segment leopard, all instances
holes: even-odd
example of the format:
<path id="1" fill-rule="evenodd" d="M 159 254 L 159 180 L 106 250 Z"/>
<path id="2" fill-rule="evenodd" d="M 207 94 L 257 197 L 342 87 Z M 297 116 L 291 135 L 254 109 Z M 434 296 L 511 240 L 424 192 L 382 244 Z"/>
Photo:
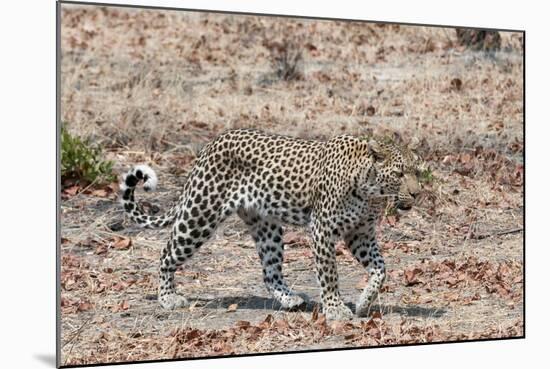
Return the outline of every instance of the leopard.
<path id="1" fill-rule="evenodd" d="M 344 241 L 348 250 L 366 271 L 368 281 L 355 306 L 355 314 L 359 317 L 368 316 L 370 307 L 380 291 L 386 276 L 385 264 L 377 238 L 376 227 L 390 200 L 399 211 L 406 212 L 412 208 L 422 188 L 418 178 L 424 163 L 415 152 L 413 143 L 407 145 L 372 137 L 360 137 L 343 134 L 324 140 L 306 139 L 265 132 L 255 129 L 234 129 L 223 132 L 200 150 L 185 181 L 179 198 L 164 214 L 149 214 L 135 199 L 135 189 L 141 181 L 145 191 L 153 191 L 159 182 L 155 171 L 146 164 L 135 165 L 121 178 L 121 201 L 127 216 L 141 227 L 152 228 L 172 227 L 167 241 L 161 252 L 159 274 L 158 301 L 164 309 L 176 309 L 187 306 L 189 302 L 184 296 L 176 292 L 175 271 L 201 249 L 222 222 L 235 213 L 241 218 L 254 241 L 263 271 L 263 281 L 269 293 L 284 309 L 295 310 L 307 304 L 307 296 L 293 291 L 283 277 L 283 226 L 300 226 L 309 230 L 318 286 L 320 286 L 320 308 L 327 320 L 350 320 L 354 314 L 341 297 L 337 270 L 336 253 L 336 242 Z"/>

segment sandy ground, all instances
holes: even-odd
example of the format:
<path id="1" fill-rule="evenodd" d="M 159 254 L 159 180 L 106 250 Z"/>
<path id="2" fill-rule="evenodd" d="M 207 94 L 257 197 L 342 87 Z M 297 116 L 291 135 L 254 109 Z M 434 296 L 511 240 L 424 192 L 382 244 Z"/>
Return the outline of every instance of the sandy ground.
<path id="1" fill-rule="evenodd" d="M 141 230 L 124 219 L 114 185 L 74 193 L 75 188 L 65 188 L 62 195 L 61 292 L 62 364 L 75 364 L 268 352 L 521 336 L 523 332 L 523 61 L 521 34 L 502 33 L 502 50 L 493 53 L 475 52 L 457 45 L 454 29 L 413 27 L 261 17 L 65 6 L 62 13 L 61 114 L 70 132 L 88 137 L 101 146 L 120 174 L 136 163 L 148 162 L 160 176 L 159 190 L 152 194 L 138 192 L 137 197 L 163 209 L 175 200 L 199 148 L 225 129 L 251 127 L 303 137 L 323 139 L 339 134 L 395 134 L 397 139 L 417 136 L 422 142 L 419 151 L 434 170 L 435 180 L 427 185 L 419 205 L 405 216 L 385 216 L 378 230 L 389 276 L 370 317 L 345 323 L 326 322 L 317 307 L 319 296 L 307 232 L 298 228 L 286 227 L 284 274 L 293 288 L 311 298 L 302 311 L 284 312 L 266 293 L 253 243 L 238 217 L 224 222 L 210 242 L 177 273 L 178 289 L 192 301 L 191 307 L 172 311 L 161 310 L 156 301 L 158 259 L 169 230 Z M 352 306 L 366 283 L 365 273 L 342 244 L 338 248 L 340 284 L 344 299 Z M 284 80 L 278 60 L 285 49 L 289 55 L 301 54 L 295 79 Z"/>

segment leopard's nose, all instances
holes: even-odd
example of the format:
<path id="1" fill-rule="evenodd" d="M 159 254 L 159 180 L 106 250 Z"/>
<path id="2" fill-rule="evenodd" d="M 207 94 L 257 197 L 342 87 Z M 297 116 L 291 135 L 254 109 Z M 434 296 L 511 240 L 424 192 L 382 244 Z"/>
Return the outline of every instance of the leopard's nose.
<path id="1" fill-rule="evenodd" d="M 409 192 L 411 196 L 414 200 L 416 200 L 420 192 L 418 191 L 411 191 Z"/>

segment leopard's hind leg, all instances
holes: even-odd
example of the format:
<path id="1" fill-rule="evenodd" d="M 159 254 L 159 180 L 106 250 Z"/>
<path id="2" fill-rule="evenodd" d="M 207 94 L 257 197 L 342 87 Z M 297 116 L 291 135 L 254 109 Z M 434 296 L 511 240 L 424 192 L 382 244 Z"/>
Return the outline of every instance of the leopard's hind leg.
<path id="1" fill-rule="evenodd" d="M 218 225 L 237 210 L 239 205 L 231 199 L 233 195 L 229 185 L 223 191 L 217 192 L 209 190 L 188 189 L 182 197 L 181 207 L 177 212 L 169 240 L 162 251 L 160 261 L 159 286 L 158 296 L 160 305 L 169 310 L 187 305 L 187 301 L 184 297 L 176 293 L 174 278 L 176 269 L 195 254 L 200 248 L 213 234 Z M 204 189 L 209 189 L 205 184 Z"/>

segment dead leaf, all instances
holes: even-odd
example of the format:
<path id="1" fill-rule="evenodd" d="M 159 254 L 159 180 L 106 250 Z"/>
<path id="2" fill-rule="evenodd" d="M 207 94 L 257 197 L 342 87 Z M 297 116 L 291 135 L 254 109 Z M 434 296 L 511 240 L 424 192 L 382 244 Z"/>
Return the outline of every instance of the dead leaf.
<path id="1" fill-rule="evenodd" d="M 235 323 L 236 327 L 241 329 L 245 329 L 251 326 L 251 323 L 248 321 L 242 320 L 240 320 Z"/>
<path id="2" fill-rule="evenodd" d="M 317 304 L 315 304 L 312 310 L 311 318 L 311 322 L 313 322 L 317 320 L 319 316 L 319 305 Z"/>
<path id="3" fill-rule="evenodd" d="M 375 320 L 371 318 L 366 323 L 365 321 L 361 322 L 361 329 L 362 329 L 369 335 L 377 339 L 380 339 L 381 335 L 380 328 L 374 321 Z"/>
<path id="4" fill-rule="evenodd" d="M 113 247 L 118 250 L 125 250 L 131 247 L 132 242 L 130 238 L 122 237 L 120 238 L 115 238 L 115 240 L 113 242 Z"/>
<path id="5" fill-rule="evenodd" d="M 462 81 L 458 78 L 453 78 L 451 81 L 451 89 L 455 91 L 460 91 L 462 88 Z"/>
<path id="6" fill-rule="evenodd" d="M 77 311 L 79 312 L 83 312 L 91 310 L 93 307 L 91 303 L 86 301 L 87 302 L 82 302 L 78 304 Z"/>
<path id="7" fill-rule="evenodd" d="M 510 268 L 505 264 L 503 263 L 498 266 L 497 271 L 496 277 L 499 281 L 503 281 L 508 274 L 510 273 Z"/>
<path id="8" fill-rule="evenodd" d="M 367 321 L 361 321 L 360 325 L 362 330 L 367 331 L 372 328 L 376 328 L 377 326 L 377 325 L 372 318 Z"/>
<path id="9" fill-rule="evenodd" d="M 448 293 L 444 293 L 444 298 L 446 301 L 455 302 L 460 300 L 460 295 L 456 292 L 452 292 Z"/>
<path id="10" fill-rule="evenodd" d="M 461 153 L 459 157 L 460 162 L 464 164 L 468 164 L 472 160 L 472 156 L 468 153 Z"/>
<path id="11" fill-rule="evenodd" d="M 382 319 L 383 317 L 380 311 L 374 311 L 371 316 L 372 319 Z"/>
<path id="12" fill-rule="evenodd" d="M 500 131 L 504 128 L 504 124 L 503 121 L 499 120 L 499 121 L 492 122 L 492 123 L 488 125 L 488 128 L 492 129 L 498 132 L 499 131 Z"/>
<path id="13" fill-rule="evenodd" d="M 324 314 L 320 314 L 319 313 L 318 318 L 315 322 L 315 325 L 318 327 L 325 326 L 326 324 L 326 315 Z"/>
<path id="14" fill-rule="evenodd" d="M 322 314 L 320 314 L 318 318 L 314 323 L 314 326 L 321 336 L 326 336 L 324 335 L 330 334 L 330 330 L 327 324 L 327 322 L 326 315 Z"/>
<path id="15" fill-rule="evenodd" d="M 227 309 L 226 312 L 235 312 L 238 308 L 238 304 L 234 303 L 235 304 L 230 304 Z"/>
<path id="16" fill-rule="evenodd" d="M 79 185 L 74 185 L 64 189 L 63 192 L 65 194 L 71 196 L 73 196 L 77 194 L 81 188 Z"/>
<path id="17" fill-rule="evenodd" d="M 455 171 L 457 173 L 464 176 L 469 176 L 472 172 L 474 168 L 474 167 L 473 163 L 469 162 L 469 163 L 464 164 L 456 168 Z"/>
<path id="18" fill-rule="evenodd" d="M 395 242 L 390 240 L 391 241 L 388 241 L 383 244 L 383 248 L 386 250 L 391 250 L 396 248 L 397 246 L 397 244 Z"/>
<path id="19" fill-rule="evenodd" d="M 277 329 L 280 333 L 288 331 L 290 328 L 290 326 L 287 320 L 285 319 L 277 319 L 273 324 L 273 326 L 277 328 Z"/>
<path id="20" fill-rule="evenodd" d="M 199 337 L 202 333 L 197 329 L 192 329 L 182 332 L 178 329 L 179 330 L 175 330 L 172 334 L 172 336 L 183 336 L 182 338 L 186 341 L 190 341 L 194 339 Z"/>
<path id="21" fill-rule="evenodd" d="M 95 342 L 99 343 L 110 340 L 109 339 L 109 336 L 104 332 L 100 332 L 96 337 L 94 341 Z"/>
<path id="22" fill-rule="evenodd" d="M 109 193 L 107 190 L 103 189 L 96 189 L 91 192 L 91 195 L 98 197 L 106 197 L 110 194 Z"/>
<path id="23" fill-rule="evenodd" d="M 360 337 L 360 336 L 354 333 L 346 335 L 344 337 L 345 340 L 354 340 Z"/>
<path id="24" fill-rule="evenodd" d="M 305 44 L 305 48 L 306 48 L 310 51 L 316 51 L 317 49 L 317 47 L 311 43 L 307 43 Z"/>
<path id="25" fill-rule="evenodd" d="M 98 244 L 95 249 L 94 253 L 97 255 L 102 255 L 106 254 L 108 250 L 108 246 L 105 244 Z"/>
<path id="26" fill-rule="evenodd" d="M 291 232 L 286 232 L 283 237 L 283 243 L 288 245 L 301 244 L 307 244 L 308 242 L 308 238 L 298 232 L 290 231 Z"/>
<path id="27" fill-rule="evenodd" d="M 116 312 L 128 310 L 129 308 L 129 304 L 127 300 L 123 300 L 123 301 L 116 305 L 111 308 L 112 312 Z"/>
<path id="28" fill-rule="evenodd" d="M 257 326 L 262 329 L 266 329 L 270 327 L 273 321 L 273 316 L 270 314 L 268 314 L 262 323 L 261 323 Z"/>
<path id="29" fill-rule="evenodd" d="M 113 182 L 107 186 L 113 194 L 114 193 L 118 193 L 120 189 L 119 184 L 118 182 Z"/>
<path id="30" fill-rule="evenodd" d="M 445 281 L 450 287 L 454 287 L 455 286 L 460 282 L 458 278 L 453 276 L 451 276 Z"/>
<path id="31" fill-rule="evenodd" d="M 451 155 L 447 155 L 443 158 L 442 163 L 445 164 L 449 164 L 454 162 L 455 160 L 455 158 Z"/>
<path id="32" fill-rule="evenodd" d="M 188 124 L 200 129 L 204 129 L 208 128 L 208 124 L 204 122 L 200 121 L 192 120 L 188 122 Z"/>
<path id="33" fill-rule="evenodd" d="M 421 283 L 423 282 L 417 277 L 423 273 L 421 268 L 415 268 L 414 269 L 410 269 L 405 271 L 404 274 L 405 282 L 406 286 L 410 286 Z"/>
<path id="34" fill-rule="evenodd" d="M 250 340 L 256 340 L 262 331 L 263 329 L 258 326 L 251 326 L 246 329 L 246 331 L 251 335 L 247 338 Z"/>
<path id="35" fill-rule="evenodd" d="M 353 329 L 355 327 L 352 323 L 344 321 L 335 321 L 330 324 L 333 334 L 336 334 L 341 335 Z"/>
<path id="36" fill-rule="evenodd" d="M 127 288 L 127 285 L 123 282 L 116 282 L 110 286 L 110 290 L 112 290 L 118 292 L 119 292 Z"/>

